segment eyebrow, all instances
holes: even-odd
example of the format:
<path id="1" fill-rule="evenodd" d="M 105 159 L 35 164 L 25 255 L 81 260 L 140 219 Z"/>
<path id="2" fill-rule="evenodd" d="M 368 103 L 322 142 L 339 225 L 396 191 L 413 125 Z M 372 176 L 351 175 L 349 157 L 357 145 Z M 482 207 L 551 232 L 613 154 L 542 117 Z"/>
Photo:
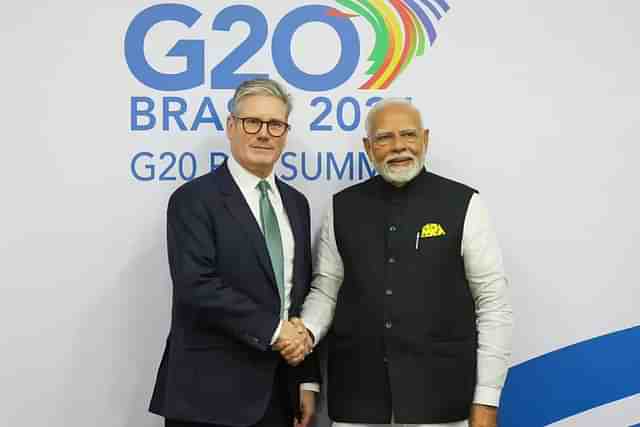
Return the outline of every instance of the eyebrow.
<path id="1" fill-rule="evenodd" d="M 378 130 L 374 135 L 374 137 L 387 136 L 393 134 L 393 131 L 387 130 Z M 406 129 L 401 129 L 397 132 L 400 134 L 411 132 L 415 133 L 419 133 L 417 128 L 404 128 Z"/>
<path id="2" fill-rule="evenodd" d="M 374 137 L 388 136 L 393 134 L 393 132 L 391 131 L 386 131 L 382 130 L 384 131 L 377 131 L 374 135 Z"/>
<path id="3" fill-rule="evenodd" d="M 417 133 L 418 131 L 418 129 L 416 128 L 405 128 L 400 130 L 399 133 L 406 133 L 410 132 Z"/>
<path id="4" fill-rule="evenodd" d="M 242 118 L 245 119 L 254 119 L 261 120 L 266 122 L 270 122 L 275 121 L 283 123 L 287 123 L 286 119 L 272 118 L 274 117 L 264 119 L 256 115 L 246 114 L 248 115 L 237 115 L 236 117 Z"/>

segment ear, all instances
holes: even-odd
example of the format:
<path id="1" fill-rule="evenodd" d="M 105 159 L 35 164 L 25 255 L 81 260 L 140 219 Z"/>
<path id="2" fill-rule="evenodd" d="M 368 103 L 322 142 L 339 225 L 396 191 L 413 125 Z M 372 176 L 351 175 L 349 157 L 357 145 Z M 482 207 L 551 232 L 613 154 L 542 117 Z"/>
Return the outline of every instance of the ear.
<path id="1" fill-rule="evenodd" d="M 429 140 L 429 129 L 424 129 L 424 139 L 425 151 L 426 151 L 428 146 Z"/>
<path id="2" fill-rule="evenodd" d="M 226 131 L 227 138 L 230 142 L 232 139 L 232 135 L 235 129 L 235 123 L 232 116 L 230 114 L 227 118 L 225 131 Z"/>
<path id="3" fill-rule="evenodd" d="M 365 137 L 362 139 L 364 148 L 369 160 L 373 162 L 371 142 L 370 142 L 369 138 Z"/>

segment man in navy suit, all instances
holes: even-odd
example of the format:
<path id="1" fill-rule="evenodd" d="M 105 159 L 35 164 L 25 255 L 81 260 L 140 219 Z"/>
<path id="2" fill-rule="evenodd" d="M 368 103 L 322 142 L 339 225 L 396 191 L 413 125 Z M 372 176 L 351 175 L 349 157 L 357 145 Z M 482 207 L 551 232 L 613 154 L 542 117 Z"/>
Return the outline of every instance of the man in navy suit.
<path id="1" fill-rule="evenodd" d="M 275 427 L 308 424 L 315 409 L 315 397 L 320 381 L 319 365 L 314 352 L 305 358 L 309 350 L 309 333 L 296 322 L 309 289 L 311 270 L 309 205 L 304 195 L 275 177 L 272 169 L 283 151 L 290 126 L 287 122 L 291 108 L 290 98 L 279 84 L 270 80 L 251 80 L 240 85 L 234 94 L 232 113 L 228 118 L 226 132 L 230 142 L 231 156 L 221 167 L 180 187 L 170 198 L 167 215 L 168 254 L 173 287 L 173 299 L 171 328 L 159 370 L 149 411 L 164 416 L 166 427 L 245 426 Z"/>

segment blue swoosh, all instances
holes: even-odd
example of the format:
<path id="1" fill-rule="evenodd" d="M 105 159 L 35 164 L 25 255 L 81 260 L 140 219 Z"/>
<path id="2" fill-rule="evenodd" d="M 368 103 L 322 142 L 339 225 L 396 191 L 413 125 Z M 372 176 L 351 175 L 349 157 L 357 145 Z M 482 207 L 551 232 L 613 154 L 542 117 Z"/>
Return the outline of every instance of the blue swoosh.
<path id="1" fill-rule="evenodd" d="M 519 364 L 510 369 L 501 400 L 499 422 L 500 427 L 533 427 L 544 426 L 596 407 L 640 393 L 640 325 L 598 337 L 557 350 Z"/>
<path id="2" fill-rule="evenodd" d="M 422 8 L 420 8 L 418 4 L 413 0 L 406 0 L 406 2 L 411 8 L 418 16 L 423 25 L 426 29 L 428 34 L 430 45 L 433 45 L 436 38 L 437 37 L 435 29 L 431 21 Z"/>

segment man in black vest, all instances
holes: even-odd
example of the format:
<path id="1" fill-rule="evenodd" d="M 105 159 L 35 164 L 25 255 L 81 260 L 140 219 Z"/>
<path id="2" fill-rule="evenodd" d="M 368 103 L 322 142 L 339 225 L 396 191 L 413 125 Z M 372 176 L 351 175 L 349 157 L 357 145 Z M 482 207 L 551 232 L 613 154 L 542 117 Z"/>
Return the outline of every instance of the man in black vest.
<path id="1" fill-rule="evenodd" d="M 425 171 L 424 164 L 429 132 L 423 126 L 419 111 L 405 100 L 391 99 L 377 103 L 366 119 L 367 136 L 364 146 L 379 175 L 335 194 L 321 230 L 312 288 L 303 307 L 302 320 L 317 342 L 328 334 L 328 392 L 329 414 L 335 427 L 380 424 L 461 427 L 495 427 L 500 394 L 508 369 L 512 316 L 500 251 L 484 205 L 474 189 Z"/>

